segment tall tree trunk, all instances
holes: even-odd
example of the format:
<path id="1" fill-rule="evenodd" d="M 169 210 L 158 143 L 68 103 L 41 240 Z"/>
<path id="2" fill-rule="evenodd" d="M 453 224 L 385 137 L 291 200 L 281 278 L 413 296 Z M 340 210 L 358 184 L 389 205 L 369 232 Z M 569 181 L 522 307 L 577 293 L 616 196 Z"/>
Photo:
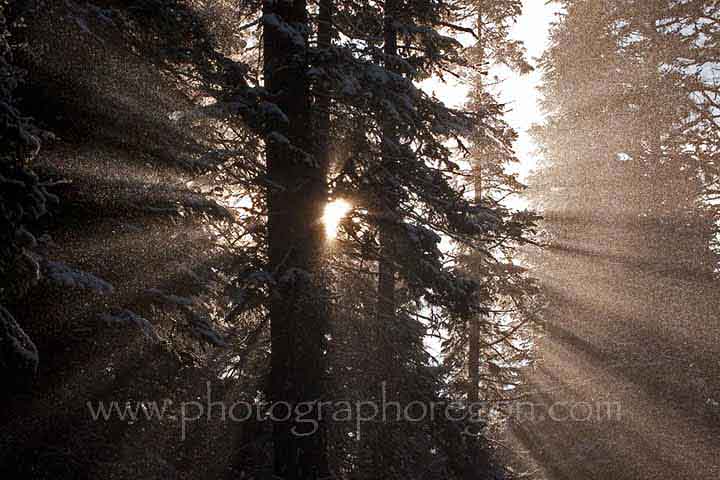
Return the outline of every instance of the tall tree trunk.
<path id="1" fill-rule="evenodd" d="M 480 357 L 481 353 L 480 346 L 480 332 L 481 314 L 477 313 L 469 316 L 468 321 L 468 359 L 467 363 L 468 375 L 467 399 L 469 407 L 473 409 L 472 415 L 479 415 Z M 486 453 L 482 451 L 482 445 L 478 437 L 474 436 L 468 439 L 468 454 L 469 460 L 467 479 L 483 478 L 490 470 L 489 459 Z M 478 98 L 482 99 L 483 90 L 484 88 L 482 78 L 485 66 L 484 46 L 482 41 L 483 32 L 482 8 L 479 4 L 477 17 L 478 55 L 478 61 L 481 71 L 474 86 Z M 482 158 L 484 152 L 479 151 L 473 167 L 474 199 L 476 204 L 480 204 L 482 200 L 483 181 Z M 478 428 L 471 432 L 475 435 L 481 435 L 482 431 Z M 474 421 L 480 421 L 476 417 Z"/>
<path id="2" fill-rule="evenodd" d="M 470 315 L 469 322 L 468 370 L 468 390 L 467 394 L 469 403 L 477 403 L 479 400 L 479 387 L 480 343 L 480 314 Z M 482 152 L 478 152 L 478 156 L 475 160 L 473 167 L 474 195 L 475 203 L 478 204 L 482 201 Z M 482 40 L 482 11 L 479 9 L 477 18 L 478 52 L 478 63 L 481 69 L 484 69 L 484 46 Z M 474 87 L 478 93 L 478 98 L 482 98 L 483 85 L 481 72 Z"/>
<path id="3" fill-rule="evenodd" d="M 319 419 L 317 402 L 308 413 L 311 403 L 321 400 L 325 370 L 324 359 L 324 335 L 327 330 L 327 306 L 323 288 L 321 259 L 324 242 L 324 233 L 320 220 L 327 198 L 326 171 L 308 158 L 314 151 L 311 128 L 311 104 L 306 59 L 308 20 L 306 0 L 264 2 L 264 64 L 265 86 L 272 98 L 287 117 L 287 124 L 278 124 L 277 131 L 290 141 L 290 145 L 273 136 L 268 139 L 266 150 L 267 173 L 270 181 L 267 193 L 269 265 L 277 280 L 270 303 L 271 339 L 271 363 L 270 398 L 292 410 L 289 421 L 275 421 L 273 425 L 274 463 L 275 476 L 289 480 L 309 480 L 327 476 L 327 462 L 322 428 L 311 435 L 316 424 L 297 422 L 302 419 Z M 276 408 L 273 413 L 276 418 L 286 417 L 284 408 Z M 294 412 L 301 407 L 302 417 Z M 287 27 L 295 31 L 289 36 Z"/>
<path id="4" fill-rule="evenodd" d="M 479 401 L 479 387 L 480 343 L 480 313 L 469 317 L 468 375 L 468 403 L 476 403 Z M 478 1 L 477 30 L 478 65 L 480 66 L 481 72 L 476 81 L 474 88 L 477 93 L 479 99 L 481 100 L 484 88 L 482 78 L 485 65 L 485 60 L 483 38 L 483 30 L 482 7 Z M 473 167 L 474 199 L 476 204 L 480 204 L 482 200 L 482 190 L 483 186 L 482 171 L 482 159 L 483 151 L 477 153 Z"/>
<path id="5" fill-rule="evenodd" d="M 383 383 L 370 387 L 379 389 L 384 387 L 388 401 L 397 401 L 401 373 L 400 356 L 398 350 L 399 328 L 396 312 L 396 253 L 395 242 L 398 198 L 395 183 L 392 178 L 396 174 L 399 153 L 397 127 L 386 115 L 381 121 L 382 133 L 381 158 L 377 206 L 380 250 L 379 250 L 377 296 L 374 348 L 376 352 L 375 365 L 380 369 L 375 378 Z M 370 450 L 368 455 L 369 465 L 364 465 L 364 478 L 381 478 L 387 475 L 394 460 L 388 454 L 394 453 L 384 447 L 385 443 L 392 440 L 391 424 L 382 422 L 373 426 L 365 433 L 367 439 L 365 448 Z M 392 59 L 397 55 L 396 0 L 386 0 L 384 15 L 384 40 L 385 68 L 389 71 L 397 71 Z"/>
<path id="6" fill-rule="evenodd" d="M 394 324 L 396 309 L 395 286 L 396 278 L 394 238 L 394 230 L 397 212 L 397 200 L 394 183 L 391 178 L 395 174 L 398 154 L 397 148 L 398 142 L 396 126 L 389 120 L 383 120 L 383 127 L 381 178 L 381 188 L 379 201 L 380 207 L 379 211 L 381 216 L 379 232 L 380 252 L 378 286 L 378 305 L 377 312 L 380 328 L 389 322 Z M 396 67 L 391 59 L 397 55 L 397 46 L 396 9 L 395 0 L 386 0 L 385 4 L 384 33 L 384 53 L 386 57 L 386 70 L 395 71 Z"/>

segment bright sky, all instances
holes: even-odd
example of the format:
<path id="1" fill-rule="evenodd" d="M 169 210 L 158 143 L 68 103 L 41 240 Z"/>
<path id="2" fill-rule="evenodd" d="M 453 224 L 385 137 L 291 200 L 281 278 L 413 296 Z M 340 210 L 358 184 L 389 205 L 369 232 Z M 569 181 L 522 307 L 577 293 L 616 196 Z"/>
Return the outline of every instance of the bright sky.
<path id="1" fill-rule="evenodd" d="M 509 123 L 518 133 L 519 137 L 515 147 L 522 164 L 513 170 L 518 172 L 523 179 L 537 163 L 534 153 L 535 146 L 528 133 L 529 128 L 543 119 L 538 105 L 539 95 L 536 88 L 540 83 L 541 74 L 537 70 L 530 75 L 521 76 L 503 67 L 490 69 L 490 79 L 497 77 L 503 81 L 499 88 L 499 96 L 502 102 L 507 103 L 508 111 L 506 118 Z M 546 4 L 546 0 L 523 0 L 523 12 L 516 25 L 512 29 L 513 38 L 523 41 L 527 49 L 529 59 L 535 64 L 533 60 L 542 54 L 547 45 L 550 25 L 554 20 L 559 8 L 554 4 Z M 436 79 L 426 81 L 423 87 L 451 106 L 459 107 L 465 102 L 466 88 L 453 82 L 443 83 Z"/>

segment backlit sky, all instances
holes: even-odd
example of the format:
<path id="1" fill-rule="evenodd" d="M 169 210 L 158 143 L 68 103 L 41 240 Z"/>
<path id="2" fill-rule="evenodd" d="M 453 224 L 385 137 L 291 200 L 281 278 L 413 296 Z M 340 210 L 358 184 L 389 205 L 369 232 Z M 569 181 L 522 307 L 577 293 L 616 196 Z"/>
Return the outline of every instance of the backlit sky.
<path id="1" fill-rule="evenodd" d="M 528 133 L 529 128 L 543 119 L 538 105 L 539 95 L 536 88 L 540 83 L 541 74 L 537 70 L 530 74 L 521 76 L 501 66 L 490 70 L 490 78 L 498 77 L 503 82 L 499 87 L 499 96 L 502 102 L 507 104 L 508 110 L 506 118 L 509 123 L 518 133 L 519 137 L 515 147 L 521 162 L 514 170 L 520 173 L 522 179 L 536 165 L 534 152 L 535 146 Z M 533 60 L 541 55 L 547 45 L 550 25 L 554 20 L 559 9 L 555 4 L 546 5 L 546 0 L 523 0 L 523 15 L 512 29 L 513 38 L 523 41 L 527 49 L 528 57 L 534 66 Z M 435 79 L 425 82 L 424 88 L 451 106 L 459 107 L 465 102 L 466 88 L 453 82 L 443 83 Z"/>

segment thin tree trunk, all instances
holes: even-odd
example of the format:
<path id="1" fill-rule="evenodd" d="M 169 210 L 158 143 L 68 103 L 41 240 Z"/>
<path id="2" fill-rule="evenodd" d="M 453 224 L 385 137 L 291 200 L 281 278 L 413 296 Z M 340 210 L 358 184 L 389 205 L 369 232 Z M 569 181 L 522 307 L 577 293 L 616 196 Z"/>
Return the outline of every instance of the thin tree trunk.
<path id="1" fill-rule="evenodd" d="M 469 407 L 473 410 L 472 415 L 479 415 L 480 401 L 479 391 L 480 377 L 480 332 L 481 314 L 477 313 L 468 318 L 469 328 L 468 343 L 468 380 L 467 399 Z M 483 478 L 490 471 L 489 459 L 484 451 L 478 437 L 470 437 L 468 443 L 469 468 L 467 474 L 468 479 Z M 479 6 L 477 21 L 478 49 L 478 62 L 482 71 L 474 86 L 480 99 L 482 99 L 483 87 L 482 77 L 484 69 L 483 35 L 482 28 L 483 24 L 481 7 Z M 479 152 L 473 166 L 474 198 L 476 204 L 481 204 L 483 185 L 482 158 L 483 152 Z M 481 433 L 480 429 L 476 429 L 472 434 L 477 435 Z M 475 421 L 480 421 L 476 416 Z"/>
<path id="2" fill-rule="evenodd" d="M 469 403 L 477 403 L 479 400 L 479 395 L 480 335 L 480 315 L 472 315 L 469 319 L 469 336 L 468 359 L 468 390 L 467 394 Z M 482 199 L 482 171 L 481 158 L 476 158 L 473 167 L 474 195 L 476 204 L 480 203 Z M 480 68 L 484 68 L 484 59 L 482 39 L 482 15 L 479 10 L 477 20 L 479 59 Z M 477 92 L 481 99 L 483 87 L 482 80 L 482 76 L 480 76 L 475 86 Z"/>
<path id="3" fill-rule="evenodd" d="M 324 335 L 327 330 L 327 307 L 321 280 L 322 272 L 321 258 L 324 242 L 324 233 L 320 220 L 327 196 L 325 171 L 307 160 L 306 155 L 315 153 L 310 129 L 311 105 L 306 60 L 307 37 L 303 45 L 296 40 L 304 35 L 308 21 L 306 0 L 291 0 L 279 2 L 264 2 L 264 65 L 265 87 L 288 120 L 287 124 L 277 126 L 277 131 L 289 140 L 293 148 L 280 141 L 268 139 L 266 150 L 267 171 L 271 186 L 267 191 L 269 264 L 276 280 L 270 303 L 271 349 L 270 398 L 293 410 L 289 421 L 275 421 L 273 425 L 274 475 L 287 480 L 313 480 L 327 475 L 327 462 L 322 428 L 309 436 L 316 424 L 299 422 L 294 409 L 303 407 L 303 419 L 317 419 L 317 403 L 309 413 L 305 407 L 321 399 L 325 369 L 324 360 Z M 298 35 L 287 35 L 287 28 L 278 28 L 279 21 L 297 30 Z M 277 419 L 285 416 L 284 408 L 276 408 L 273 413 Z"/>
<path id="4" fill-rule="evenodd" d="M 380 252 L 378 286 L 378 307 L 377 311 L 380 328 L 389 322 L 394 324 L 396 309 L 395 286 L 396 278 L 394 238 L 393 231 L 397 213 L 397 200 L 392 179 L 396 169 L 397 146 L 398 142 L 396 126 L 390 120 L 383 120 L 382 158 L 381 173 L 382 179 L 381 198 L 379 198 L 381 218 L 379 232 Z M 397 44 L 396 11 L 395 0 L 386 0 L 385 4 L 384 35 L 384 53 L 386 57 L 386 69 L 390 71 L 397 69 L 388 59 L 397 55 Z"/>
<path id="5" fill-rule="evenodd" d="M 382 135 L 379 197 L 377 201 L 379 220 L 379 241 L 380 245 L 378 267 L 377 304 L 375 335 L 376 364 L 381 370 L 376 378 L 382 381 L 389 401 L 397 401 L 398 380 L 401 375 L 400 355 L 397 350 L 399 334 L 396 311 L 396 261 L 395 235 L 398 201 L 395 184 L 392 179 L 397 169 L 398 146 L 397 126 L 386 117 L 382 122 Z M 384 443 L 391 439 L 390 424 L 381 422 L 366 433 L 370 464 L 365 466 L 365 478 L 381 478 L 387 474 L 394 460 L 387 455 L 392 452 L 384 448 Z M 386 57 L 385 68 L 389 71 L 395 71 L 396 67 L 390 58 L 397 56 L 396 0 L 386 0 L 384 15 L 384 53 Z M 382 385 L 370 386 L 379 389 Z"/>

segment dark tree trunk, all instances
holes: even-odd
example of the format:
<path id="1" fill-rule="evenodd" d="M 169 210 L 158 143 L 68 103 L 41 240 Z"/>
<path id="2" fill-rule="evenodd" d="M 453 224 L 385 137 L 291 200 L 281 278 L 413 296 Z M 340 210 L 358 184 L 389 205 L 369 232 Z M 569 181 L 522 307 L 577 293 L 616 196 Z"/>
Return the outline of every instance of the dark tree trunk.
<path id="1" fill-rule="evenodd" d="M 395 243 L 398 201 L 397 183 L 391 178 L 396 175 L 399 154 L 397 126 L 386 117 L 382 121 L 381 159 L 377 205 L 379 236 L 379 253 L 375 337 L 376 365 L 381 369 L 375 378 L 382 383 L 374 387 L 380 389 L 384 382 L 388 401 L 397 401 L 402 367 L 398 340 L 401 338 L 397 314 L 396 283 L 397 269 L 395 263 L 397 253 Z M 366 433 L 370 451 L 370 465 L 365 466 L 365 478 L 381 478 L 392 471 L 392 464 L 397 461 L 393 456 L 393 452 L 385 449 L 385 443 L 393 439 L 393 425 L 389 423 L 380 423 Z M 393 60 L 397 53 L 397 9 L 396 0 L 385 0 L 384 39 L 385 68 L 389 71 L 397 71 Z"/>
<path id="2" fill-rule="evenodd" d="M 309 403 L 321 400 L 325 370 L 324 359 L 324 335 L 327 330 L 327 307 L 322 282 L 321 258 L 324 242 L 324 232 L 320 220 L 327 196 L 325 171 L 311 157 L 315 154 L 311 128 L 311 105 L 306 60 L 308 18 L 306 0 L 264 2 L 264 63 L 265 87 L 288 119 L 287 125 L 278 126 L 277 131 L 289 139 L 291 146 L 269 138 L 266 151 L 267 170 L 270 183 L 267 194 L 269 263 L 277 282 L 270 302 L 271 344 L 272 348 L 270 390 L 271 400 L 293 409 L 291 419 L 283 422 L 275 421 L 273 426 L 274 464 L 275 475 L 286 480 L 308 480 L 327 476 L 327 462 L 322 428 L 310 436 L 315 424 L 306 421 L 319 418 L 316 403 L 312 408 Z M 284 408 L 275 408 L 275 417 L 285 417 Z M 296 29 L 297 35 L 289 35 L 286 26 Z M 294 408 L 302 408 L 296 416 Z"/>
<path id="3" fill-rule="evenodd" d="M 395 292 L 396 288 L 396 279 L 394 230 L 397 219 L 397 195 L 392 177 L 396 172 L 399 153 L 398 148 L 398 139 L 396 126 L 390 121 L 384 119 L 383 124 L 381 179 L 381 187 L 378 201 L 380 218 L 379 227 L 380 256 L 379 261 L 378 294 L 378 306 L 377 311 L 379 328 L 384 326 L 392 328 L 391 324 L 395 322 L 396 306 Z M 390 71 L 396 70 L 391 59 L 397 54 L 397 46 L 396 9 L 394 0 L 385 0 L 384 52 L 386 56 L 386 68 Z"/>

